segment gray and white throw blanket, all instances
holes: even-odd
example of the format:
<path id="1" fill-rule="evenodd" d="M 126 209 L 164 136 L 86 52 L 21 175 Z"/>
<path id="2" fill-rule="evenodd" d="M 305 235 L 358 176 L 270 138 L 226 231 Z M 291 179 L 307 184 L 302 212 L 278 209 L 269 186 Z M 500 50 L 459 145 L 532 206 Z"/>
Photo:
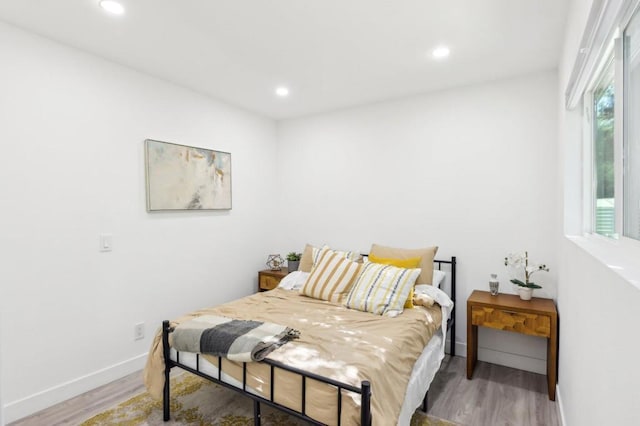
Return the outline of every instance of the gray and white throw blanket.
<path id="1" fill-rule="evenodd" d="M 172 334 L 172 345 L 175 350 L 225 357 L 230 360 L 240 362 L 261 361 L 271 352 L 289 341 L 299 337 L 299 331 L 281 325 L 251 320 L 238 320 L 224 317 L 209 315 L 203 315 L 178 325 Z"/>

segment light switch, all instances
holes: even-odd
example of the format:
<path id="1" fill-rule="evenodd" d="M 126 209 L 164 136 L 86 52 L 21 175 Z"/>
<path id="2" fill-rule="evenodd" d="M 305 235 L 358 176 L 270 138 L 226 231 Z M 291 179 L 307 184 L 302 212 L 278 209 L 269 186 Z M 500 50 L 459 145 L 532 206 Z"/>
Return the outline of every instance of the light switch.
<path id="1" fill-rule="evenodd" d="M 108 252 L 112 251 L 113 247 L 113 242 L 112 235 L 110 234 L 101 234 L 100 237 L 100 245 L 99 250 L 102 252 Z"/>

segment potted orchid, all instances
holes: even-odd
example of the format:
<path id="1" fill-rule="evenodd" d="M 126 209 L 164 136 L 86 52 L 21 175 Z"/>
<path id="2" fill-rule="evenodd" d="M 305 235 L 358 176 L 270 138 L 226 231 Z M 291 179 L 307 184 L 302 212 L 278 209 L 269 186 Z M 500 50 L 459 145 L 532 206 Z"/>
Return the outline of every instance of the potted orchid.
<path id="1" fill-rule="evenodd" d="M 541 271 L 549 271 L 549 268 L 544 264 L 530 264 L 527 250 L 523 253 L 512 253 L 507 256 L 504 261 L 505 266 L 510 267 L 516 270 L 522 269 L 524 273 L 524 281 L 515 277 L 509 281 L 518 286 L 518 292 L 522 300 L 530 300 L 534 289 L 543 288 L 531 281 L 531 278 L 534 273 Z"/>

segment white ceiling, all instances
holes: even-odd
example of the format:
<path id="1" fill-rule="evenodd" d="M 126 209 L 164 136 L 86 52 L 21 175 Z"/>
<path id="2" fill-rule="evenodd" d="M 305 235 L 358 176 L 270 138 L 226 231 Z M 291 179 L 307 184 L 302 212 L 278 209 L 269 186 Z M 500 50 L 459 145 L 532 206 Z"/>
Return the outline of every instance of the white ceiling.
<path id="1" fill-rule="evenodd" d="M 98 6 L 98 0 L 0 0 L 0 19 L 18 26 L 158 77 L 171 81 L 233 104 L 277 119 L 293 117 L 388 99 L 406 95 L 501 78 L 557 67 L 562 43 L 568 0 L 211 0 L 121 0 L 127 10 L 124 16 L 109 15 Z M 431 58 L 430 51 L 440 43 L 451 47 L 451 57 L 439 62 Z M 291 93 L 288 98 L 277 98 L 273 92 L 278 85 L 289 86 Z"/>

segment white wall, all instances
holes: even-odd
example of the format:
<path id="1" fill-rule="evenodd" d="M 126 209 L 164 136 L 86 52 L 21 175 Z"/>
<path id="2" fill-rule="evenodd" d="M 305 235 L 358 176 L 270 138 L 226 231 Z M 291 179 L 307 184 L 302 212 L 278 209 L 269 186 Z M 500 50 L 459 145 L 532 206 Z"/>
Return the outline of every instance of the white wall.
<path id="1" fill-rule="evenodd" d="M 560 335 L 558 396 L 566 425 L 640 425 L 640 413 L 636 408 L 640 395 L 640 371 L 636 368 L 640 351 L 640 341 L 635 337 L 640 319 L 640 290 L 616 271 L 617 261 L 605 262 L 602 256 L 590 255 L 603 249 L 608 257 L 615 257 L 619 248 L 614 244 L 604 245 L 596 240 L 586 245 L 583 237 L 568 239 L 560 232 L 558 239 L 560 268 L 559 272 L 558 305 L 560 316 Z M 580 235 L 582 231 L 582 121 L 581 108 L 571 111 L 564 109 L 564 93 L 577 53 L 592 2 L 575 0 L 571 4 L 559 74 L 558 100 L 559 108 L 559 175 L 563 178 L 558 215 L 567 235 Z M 587 251 L 589 244 L 596 246 L 597 250 Z M 636 256 L 626 263 L 638 263 Z"/>
<path id="2" fill-rule="evenodd" d="M 239 110 L 181 88 L 0 23 L 0 128 L 1 236 L 2 240 L 1 319 L 2 394 L 7 422 L 141 368 L 153 333 L 163 320 L 200 307 L 209 306 L 251 293 L 257 284 L 257 273 L 270 253 L 274 211 L 271 199 L 276 181 L 276 129 L 273 121 Z M 225 212 L 146 213 L 143 142 L 146 137 L 232 152 L 233 177 L 233 210 Z M 112 253 L 98 253 L 98 234 L 113 233 L 114 249 Z M 133 342 L 133 323 L 146 322 L 146 339 Z"/>
<path id="3" fill-rule="evenodd" d="M 640 322 L 640 291 L 582 248 L 567 240 L 562 244 L 560 259 L 562 265 L 558 303 L 560 312 L 559 393 L 566 425 L 640 425 L 640 413 L 636 408 L 640 395 L 638 387 L 640 376 L 637 366 L 640 343 L 637 339 L 637 329 Z"/>
<path id="4" fill-rule="evenodd" d="M 3 383 L 3 377 L 2 373 L 3 369 L 2 356 L 2 352 L 0 349 L 0 426 L 4 426 L 5 424 L 4 412 Z M 0 345 L 2 341 L 3 343 L 2 336 L 2 304 L 0 301 Z M 4 293 L 2 289 L 2 285 L 0 283 L 0 298 L 3 297 Z"/>
<path id="5" fill-rule="evenodd" d="M 440 246 L 437 258 L 459 257 L 457 349 L 461 355 L 466 353 L 466 299 L 473 289 L 488 289 L 489 273 L 498 273 L 502 292 L 512 292 L 503 262 L 504 256 L 512 251 L 528 250 L 533 260 L 547 263 L 551 268 L 551 274 L 540 275 L 541 296 L 556 297 L 556 240 L 557 134 L 556 73 L 549 71 L 508 80 L 455 89 L 316 116 L 280 122 L 278 128 L 279 187 L 281 191 L 279 202 L 280 234 L 280 252 L 299 250 L 308 242 L 365 251 L 373 242 L 401 247 Z M 544 339 L 481 329 L 479 359 L 545 372 L 546 348 Z"/>

